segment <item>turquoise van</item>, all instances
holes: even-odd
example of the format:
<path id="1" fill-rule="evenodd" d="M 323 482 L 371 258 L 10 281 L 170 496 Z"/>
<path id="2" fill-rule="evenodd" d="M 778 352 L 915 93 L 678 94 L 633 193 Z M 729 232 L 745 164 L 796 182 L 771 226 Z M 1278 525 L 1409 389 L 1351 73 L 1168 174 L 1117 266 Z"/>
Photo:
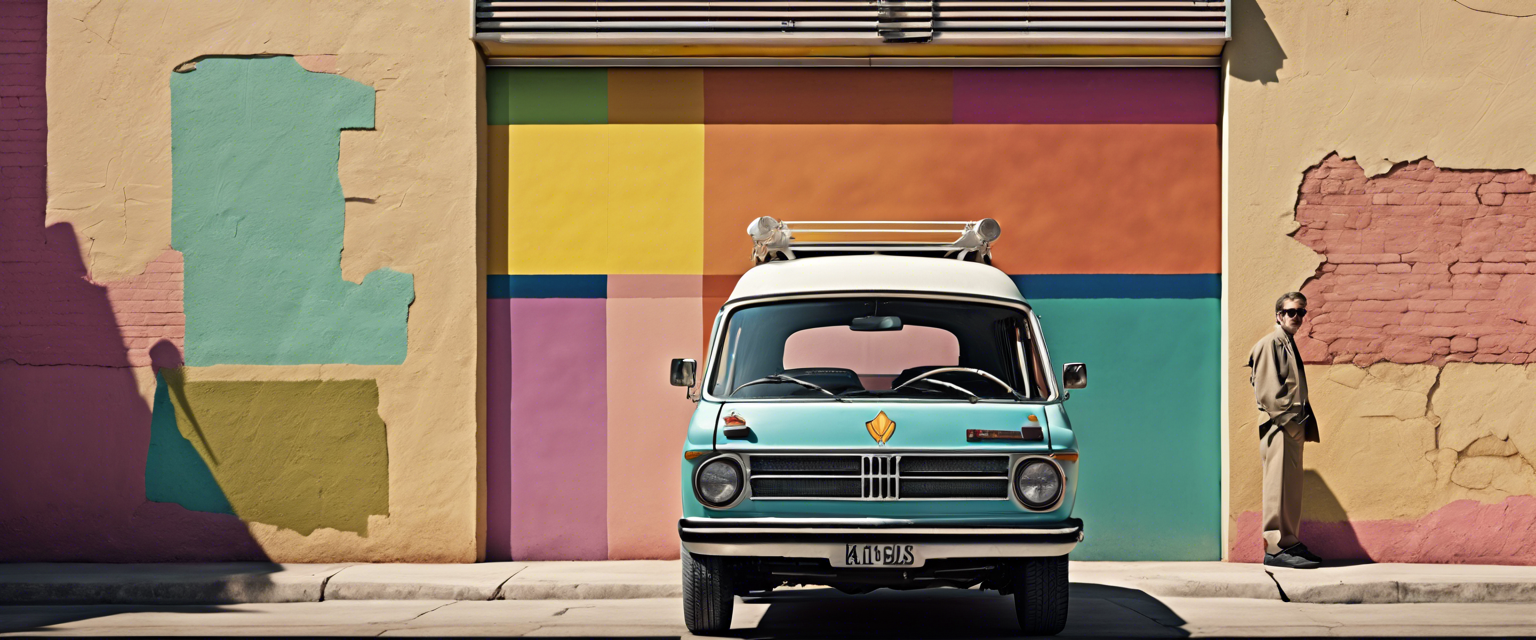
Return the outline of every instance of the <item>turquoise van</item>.
<path id="1" fill-rule="evenodd" d="M 671 381 L 697 403 L 682 455 L 683 517 L 679 522 L 686 626 L 696 634 L 727 632 L 736 595 L 763 594 L 779 586 L 825 585 L 853 594 L 883 588 L 975 587 L 1013 595 L 1020 626 L 1027 635 L 1052 635 L 1064 628 L 1068 607 L 1068 555 L 1083 538 L 1083 523 L 1072 515 L 1080 452 L 1063 404 L 1070 389 L 1086 387 L 1086 366 L 1067 363 L 1056 381 L 1039 320 L 1008 275 L 990 265 L 991 244 L 1001 234 L 997 222 L 787 222 L 761 217 L 749 227 L 758 264 L 744 275 L 716 317 L 705 367 L 685 358 L 672 361 Z"/>

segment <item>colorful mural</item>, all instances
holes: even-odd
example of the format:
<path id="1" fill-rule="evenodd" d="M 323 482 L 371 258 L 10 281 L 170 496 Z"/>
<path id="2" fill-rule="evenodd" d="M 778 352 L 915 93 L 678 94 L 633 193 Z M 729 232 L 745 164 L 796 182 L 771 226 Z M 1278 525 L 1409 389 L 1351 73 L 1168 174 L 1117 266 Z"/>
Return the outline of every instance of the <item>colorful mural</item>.
<path id="1" fill-rule="evenodd" d="M 664 377 L 670 357 L 702 358 L 707 331 L 738 276 L 751 266 L 746 226 L 752 218 L 896 220 L 997 218 L 1005 228 L 995 256 L 1043 316 L 1056 361 L 1088 361 L 1095 381 L 1071 401 L 1086 455 L 1078 510 L 1095 528 L 1075 557 L 1087 559 L 1214 559 L 1220 557 L 1219 415 L 1220 173 L 1217 72 L 1212 69 L 492 69 L 487 77 L 491 175 L 488 342 L 488 557 L 530 559 L 676 557 L 677 445 L 693 406 Z"/>

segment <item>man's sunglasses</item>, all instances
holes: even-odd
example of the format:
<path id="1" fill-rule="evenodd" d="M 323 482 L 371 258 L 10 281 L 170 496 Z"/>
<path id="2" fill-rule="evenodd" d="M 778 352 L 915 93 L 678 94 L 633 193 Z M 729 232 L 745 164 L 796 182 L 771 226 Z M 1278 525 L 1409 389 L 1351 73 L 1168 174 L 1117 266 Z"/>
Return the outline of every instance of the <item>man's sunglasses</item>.
<path id="1" fill-rule="evenodd" d="M 1307 313 L 1307 309 L 1282 309 L 1277 313 L 1289 318 L 1303 318 Z"/>

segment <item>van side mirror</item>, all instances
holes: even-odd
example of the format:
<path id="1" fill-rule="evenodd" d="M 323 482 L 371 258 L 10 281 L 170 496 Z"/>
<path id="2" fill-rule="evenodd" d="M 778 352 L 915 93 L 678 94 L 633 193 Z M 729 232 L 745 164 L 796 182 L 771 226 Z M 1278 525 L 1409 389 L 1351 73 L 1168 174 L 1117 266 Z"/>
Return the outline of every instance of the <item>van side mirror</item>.
<path id="1" fill-rule="evenodd" d="M 1087 387 L 1087 371 L 1085 363 L 1069 363 L 1064 366 L 1062 376 L 1063 387 L 1067 389 L 1082 389 Z"/>
<path id="2" fill-rule="evenodd" d="M 672 359 L 670 369 L 670 382 L 671 386 L 690 387 L 694 386 L 696 377 L 696 361 L 692 359 Z"/>

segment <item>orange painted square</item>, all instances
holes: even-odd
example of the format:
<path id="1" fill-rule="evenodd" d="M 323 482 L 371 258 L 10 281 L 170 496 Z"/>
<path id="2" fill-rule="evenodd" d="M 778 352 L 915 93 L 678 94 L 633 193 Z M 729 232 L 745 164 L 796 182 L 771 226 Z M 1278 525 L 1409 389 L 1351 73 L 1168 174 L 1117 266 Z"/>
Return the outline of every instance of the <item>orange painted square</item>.
<path id="1" fill-rule="evenodd" d="M 1220 152 L 1216 125 L 710 125 L 705 128 L 705 276 L 739 274 L 752 266 L 746 225 L 763 214 L 786 220 L 972 220 L 993 216 L 1002 224 L 1003 235 L 994 246 L 994 263 L 1009 274 L 1171 274 L 1220 272 L 1221 249 Z"/>

